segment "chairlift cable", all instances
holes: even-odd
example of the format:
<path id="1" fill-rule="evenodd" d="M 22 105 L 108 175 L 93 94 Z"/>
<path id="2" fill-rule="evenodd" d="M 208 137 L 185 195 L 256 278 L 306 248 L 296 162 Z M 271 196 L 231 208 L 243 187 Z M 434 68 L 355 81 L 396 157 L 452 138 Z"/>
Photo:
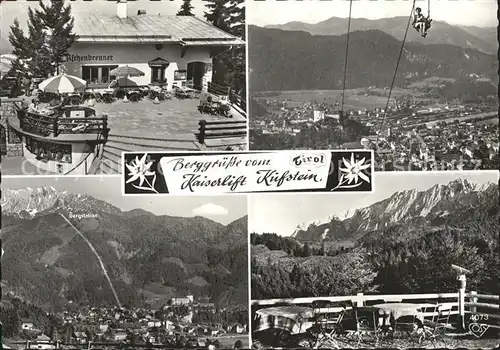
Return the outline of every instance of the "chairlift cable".
<path id="1" fill-rule="evenodd" d="M 383 117 L 379 128 L 379 132 L 377 135 L 376 142 L 376 146 L 378 146 L 378 144 L 379 136 L 382 131 L 386 117 L 387 113 L 387 111 L 390 101 L 398 70 L 400 62 L 404 48 L 408 32 L 414 11 L 416 2 L 416 0 L 413 0 L 413 3 L 411 11 L 405 32 L 396 66 L 392 80 L 386 105 L 383 113 Z"/>
<path id="2" fill-rule="evenodd" d="M 345 93 L 346 82 L 347 66 L 348 56 L 349 42 L 350 32 L 351 22 L 352 4 L 352 0 L 350 0 L 349 9 L 348 27 L 347 36 L 346 48 L 345 57 L 344 69 L 343 84 L 342 96 L 341 107 L 341 116 L 343 116 L 344 107 Z"/>

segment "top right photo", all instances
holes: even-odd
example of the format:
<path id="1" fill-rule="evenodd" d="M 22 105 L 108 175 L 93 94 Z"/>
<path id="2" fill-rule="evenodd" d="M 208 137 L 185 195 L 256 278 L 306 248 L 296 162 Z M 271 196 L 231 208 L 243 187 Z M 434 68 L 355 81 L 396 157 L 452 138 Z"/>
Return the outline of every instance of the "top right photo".
<path id="1" fill-rule="evenodd" d="M 380 171 L 418 171 L 495 170 L 499 168 L 498 67 L 497 13 L 498 3 L 494 0 L 421 0 L 377 1 L 360 0 L 304 1 L 268 1 L 247 1 L 250 141 L 249 150 L 348 149 L 373 149 L 375 153 L 375 170 Z"/>

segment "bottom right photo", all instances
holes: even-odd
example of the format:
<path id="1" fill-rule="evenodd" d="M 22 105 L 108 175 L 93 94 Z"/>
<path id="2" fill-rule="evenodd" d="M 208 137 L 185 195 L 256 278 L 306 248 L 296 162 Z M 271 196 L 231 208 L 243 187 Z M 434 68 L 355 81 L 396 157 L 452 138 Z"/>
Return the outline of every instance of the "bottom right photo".
<path id="1" fill-rule="evenodd" d="M 499 347 L 500 324 L 499 301 L 500 280 L 499 265 L 499 173 L 495 171 L 456 172 L 376 173 L 374 177 L 375 190 L 371 193 L 339 194 L 335 193 L 253 194 L 248 198 L 249 230 L 251 237 L 251 339 L 253 348 L 493 348 Z"/>

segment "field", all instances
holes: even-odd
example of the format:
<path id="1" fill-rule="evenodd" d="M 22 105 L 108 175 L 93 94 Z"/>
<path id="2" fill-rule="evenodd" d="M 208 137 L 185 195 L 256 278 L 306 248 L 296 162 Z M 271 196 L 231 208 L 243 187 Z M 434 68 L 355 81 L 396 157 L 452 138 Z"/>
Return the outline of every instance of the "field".
<path id="1" fill-rule="evenodd" d="M 491 118 L 477 122 L 477 124 L 481 125 L 482 124 L 498 124 L 498 112 L 489 112 L 487 113 L 479 113 L 477 114 L 460 117 L 456 117 L 452 118 L 442 119 L 435 121 L 426 123 L 426 124 L 433 125 L 437 124 L 441 122 L 449 123 L 453 123 L 456 120 L 460 121 L 458 122 L 474 119 L 485 118 L 483 117 L 491 116 Z"/>
<path id="2" fill-rule="evenodd" d="M 289 100 L 288 105 L 292 105 L 295 103 L 300 106 L 305 102 L 316 100 L 319 103 L 324 101 L 341 103 L 342 94 L 342 90 L 299 90 L 297 91 L 291 91 L 269 92 L 270 96 L 264 96 L 257 94 L 253 97 L 257 100 Z M 369 95 L 365 96 L 366 89 L 350 89 L 346 91 L 344 107 L 348 109 L 361 109 L 365 108 L 369 109 L 378 108 L 385 108 L 387 101 L 387 96 L 381 96 Z M 410 89 L 394 88 L 390 97 L 393 102 L 395 98 L 405 94 L 415 95 L 415 92 Z M 379 89 L 371 89 L 372 93 L 388 95 L 389 90 Z M 421 99 L 414 97 L 417 101 Z"/>

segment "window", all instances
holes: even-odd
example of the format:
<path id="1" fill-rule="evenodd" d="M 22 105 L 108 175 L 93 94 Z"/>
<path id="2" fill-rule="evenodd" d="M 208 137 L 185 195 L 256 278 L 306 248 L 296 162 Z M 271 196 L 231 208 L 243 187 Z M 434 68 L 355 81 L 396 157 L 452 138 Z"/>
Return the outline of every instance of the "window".
<path id="1" fill-rule="evenodd" d="M 117 65 L 107 65 L 105 66 L 82 66 L 82 79 L 86 80 L 90 84 L 104 84 L 109 83 L 117 77 L 110 75 L 111 70 L 118 67 Z"/>
<path id="2" fill-rule="evenodd" d="M 187 78 L 187 71 L 185 70 L 178 70 L 174 72 L 174 80 L 186 80 Z"/>
<path id="3" fill-rule="evenodd" d="M 151 67 L 151 83 L 165 83 L 166 81 L 165 76 L 165 72 L 166 68 L 164 67 Z"/>
<path id="4" fill-rule="evenodd" d="M 26 147 L 29 151 L 37 156 L 37 159 L 43 162 L 52 161 L 63 163 L 72 163 L 72 150 L 71 145 L 55 144 L 41 141 L 37 141 L 29 137 L 26 137 Z"/>

